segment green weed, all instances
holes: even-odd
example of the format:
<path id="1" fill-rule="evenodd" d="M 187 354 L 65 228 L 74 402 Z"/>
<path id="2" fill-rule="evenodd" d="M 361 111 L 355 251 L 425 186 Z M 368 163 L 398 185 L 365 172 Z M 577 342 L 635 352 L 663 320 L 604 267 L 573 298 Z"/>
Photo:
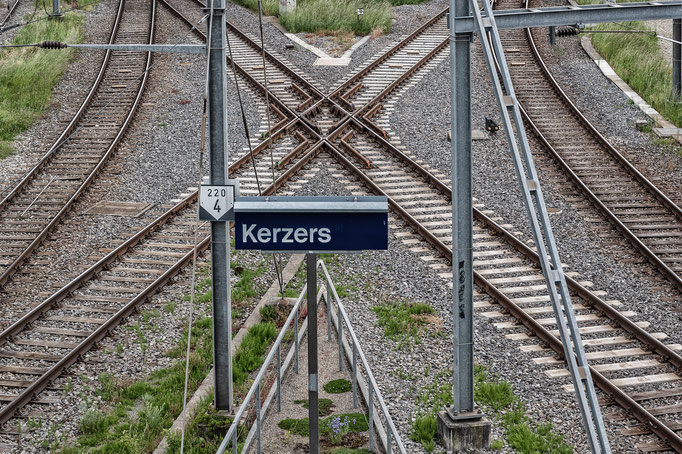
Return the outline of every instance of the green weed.
<path id="1" fill-rule="evenodd" d="M 0 160 L 13 152 L 11 142 L 15 136 L 26 130 L 42 113 L 49 104 L 53 88 L 60 80 L 68 63 L 73 59 L 74 51 L 70 49 L 57 51 L 26 47 L 0 51 Z M 83 39 L 82 27 L 84 22 L 82 14 L 70 13 L 64 15 L 63 21 L 41 21 L 22 27 L 12 44 L 28 44 L 43 41 L 59 41 L 71 43 L 80 43 Z"/>
<path id="2" fill-rule="evenodd" d="M 350 381 L 345 379 L 338 379 L 327 382 L 323 387 L 326 392 L 332 394 L 338 394 L 348 392 L 352 390 L 352 385 Z"/>
<path id="3" fill-rule="evenodd" d="M 400 345 L 407 341 L 413 340 L 418 343 L 424 326 L 429 323 L 423 316 L 434 313 L 434 309 L 425 304 L 404 302 L 389 302 L 373 307 L 373 311 L 378 315 L 378 325 L 384 328 L 384 333 L 387 337 L 400 343 Z"/>
<path id="4" fill-rule="evenodd" d="M 318 412 L 319 416 L 326 416 L 332 413 L 333 409 L 335 406 L 332 400 L 325 398 L 319 398 L 318 401 Z M 297 404 L 301 404 L 304 408 L 309 409 L 309 403 L 307 399 L 301 400 L 295 400 L 294 403 Z"/>
<path id="5" fill-rule="evenodd" d="M 411 439 L 422 444 L 427 452 L 433 452 L 435 445 L 434 438 L 437 431 L 437 416 L 434 414 L 426 414 L 428 415 L 418 416 L 415 420 L 412 431 L 410 435 Z"/>
<path id="6" fill-rule="evenodd" d="M 239 347 L 234 357 L 233 374 L 233 380 L 236 385 L 240 385 L 246 382 L 249 373 L 257 369 L 263 364 L 266 348 L 276 337 L 278 332 L 274 324 L 269 322 L 261 322 L 250 329 Z"/>

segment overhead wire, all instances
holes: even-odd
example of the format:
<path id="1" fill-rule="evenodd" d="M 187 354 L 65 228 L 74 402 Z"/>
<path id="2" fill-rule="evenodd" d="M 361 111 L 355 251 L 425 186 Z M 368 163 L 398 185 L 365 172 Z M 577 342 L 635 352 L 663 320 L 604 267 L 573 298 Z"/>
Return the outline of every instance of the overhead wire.
<path id="1" fill-rule="evenodd" d="M 78 132 L 92 121 L 97 119 L 103 111 L 105 111 L 112 103 L 116 102 L 120 98 L 114 97 L 111 99 L 91 115 L 86 118 L 66 137 L 62 141 L 55 144 L 47 151 L 49 152 L 62 146 L 67 142 Z M 153 61 L 149 66 L 136 77 L 129 82 L 125 87 L 122 87 L 122 93 L 129 89 L 142 78 L 156 65 Z M 205 15 L 196 22 L 186 34 L 182 36 L 182 40 L 195 30 L 199 25 L 205 21 L 208 16 Z M 42 43 L 37 43 L 30 46 L 40 47 Z M 171 49 L 181 44 L 179 41 L 171 47 Z M 36 166 L 40 165 L 40 161 L 30 170 L 32 171 Z M 14 45 L 20 47 L 25 47 L 29 45 Z"/>
<path id="2" fill-rule="evenodd" d="M 229 35 L 226 33 L 228 52 L 232 68 L 236 90 L 242 118 L 246 139 L 255 176 L 259 196 L 262 195 L 262 191 L 254 156 L 248 124 L 243 103 L 242 101 L 241 92 L 234 60 L 232 53 Z"/>

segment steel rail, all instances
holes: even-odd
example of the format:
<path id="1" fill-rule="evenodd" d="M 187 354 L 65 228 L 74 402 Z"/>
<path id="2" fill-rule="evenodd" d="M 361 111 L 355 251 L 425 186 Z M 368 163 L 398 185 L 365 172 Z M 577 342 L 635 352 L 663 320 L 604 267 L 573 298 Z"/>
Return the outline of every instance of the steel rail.
<path id="1" fill-rule="evenodd" d="M 196 201 L 198 192 L 194 192 L 168 210 L 127 240 L 87 269 L 51 296 L 35 307 L 0 333 L 0 346 L 4 345 L 12 337 L 20 333 L 25 327 L 39 318 L 44 312 L 53 307 L 100 272 L 106 270 L 109 265 L 122 256 L 130 249 L 140 243 L 151 233 L 155 231 L 172 219 L 176 214 L 190 206 Z"/>
<path id="2" fill-rule="evenodd" d="M 304 84 L 307 89 L 313 92 L 316 97 L 321 98 L 325 97 L 323 93 L 318 89 L 302 75 L 293 70 L 283 63 L 277 58 L 273 56 L 270 52 L 264 49 L 265 55 L 274 65 L 294 79 Z M 264 50 L 254 41 L 235 25 L 226 20 L 226 22 L 230 31 L 241 38 L 245 42 L 259 53 Z M 206 4 L 200 0 L 191 0 L 205 10 Z"/>
<path id="3" fill-rule="evenodd" d="M 14 4 L 10 6 L 8 6 L 9 8 L 7 12 L 7 14 L 0 22 L 0 30 L 1 32 L 4 26 L 11 17 L 13 14 L 20 1 L 21 0 L 15 0 Z"/>
<path id="4" fill-rule="evenodd" d="M 194 251 L 201 253 L 210 246 L 210 237 L 206 236 L 190 251 L 109 319 L 63 358 L 9 404 L 0 410 L 0 424 L 6 422 L 21 408 L 33 399 L 67 368 L 105 336 L 136 308 L 157 292 L 186 265 L 190 264 Z M 194 192 L 160 215 L 145 227 L 98 261 L 51 296 L 35 307 L 0 333 L 0 346 L 4 345 L 41 317 L 42 314 L 55 307 L 76 290 L 103 271 L 132 248 L 146 239 L 149 235 L 168 223 L 179 213 L 198 201 L 198 190 Z M 269 195 L 291 178 L 302 167 L 320 153 L 323 142 L 319 140 L 302 158 L 263 191 L 263 195 Z M 240 160 L 230 166 L 230 172 L 236 171 L 247 163 L 248 159 Z M 244 155 L 250 159 L 250 152 Z"/>
<path id="5" fill-rule="evenodd" d="M 443 10 L 423 24 L 416 30 L 394 46 L 356 74 L 343 83 L 328 96 L 328 98 L 334 98 L 340 96 L 341 92 L 356 82 L 366 74 L 374 69 L 401 49 L 407 45 L 415 38 L 421 34 L 447 14 L 449 7 Z"/>
<path id="6" fill-rule="evenodd" d="M 37 249 L 54 227 L 60 223 L 63 218 L 70 210 L 81 195 L 100 172 L 122 139 L 136 111 L 143 94 L 147 79 L 152 56 L 148 51 L 144 75 L 140 83 L 139 89 L 128 114 L 116 135 L 104 154 L 95 167 L 74 193 L 59 211 L 24 250 L 0 275 L 0 288 L 4 286 L 12 275 L 16 272 L 18 267 Z M 149 29 L 149 42 L 152 44 L 154 37 L 155 7 L 156 3 L 153 3 L 150 14 Z M 119 13 L 122 14 L 124 4 L 126 0 L 122 0 L 119 9 Z M 116 21 L 117 26 L 121 16 L 119 14 Z"/>
<path id="7" fill-rule="evenodd" d="M 88 94 L 72 119 L 54 143 L 42 158 L 0 202 L 0 211 L 8 204 L 8 202 L 12 199 L 33 179 L 44 166 L 54 155 L 57 150 L 62 146 L 66 139 L 76 127 L 83 114 L 93 99 L 102 81 L 109 64 L 112 51 L 108 49 L 105 53 L 99 72 Z M 112 45 L 117 36 L 125 0 L 120 0 L 117 12 L 108 43 Z"/>
<path id="8" fill-rule="evenodd" d="M 570 291 L 575 292 L 587 303 L 644 344 L 648 349 L 658 354 L 665 360 L 677 367 L 682 367 L 682 357 L 599 298 L 572 278 L 566 276 L 566 281 Z M 595 383 L 625 409 L 632 412 L 637 419 L 651 427 L 652 431 L 676 449 L 682 446 L 682 439 L 671 430 L 667 426 L 593 368 L 590 369 Z M 387 196 L 391 209 L 399 215 L 412 229 L 418 233 L 439 252 L 450 264 L 452 260 L 451 248 L 443 243 L 418 221 L 403 209 L 362 171 L 343 155 L 335 151 L 332 155 L 355 175 L 375 194 Z M 563 357 L 563 347 L 560 340 L 553 335 L 478 273 L 474 272 L 475 282 L 488 295 L 497 300 L 531 331 Z M 526 245 L 477 209 L 473 208 L 474 219 L 487 225 L 507 241 L 510 245 L 524 254 L 527 258 L 538 266 L 540 263 L 538 255 Z M 426 171 L 409 157 L 400 158 L 401 153 L 396 155 L 417 172 Z M 447 188 L 446 196 L 451 197 L 451 190 Z"/>
<path id="9" fill-rule="evenodd" d="M 75 348 L 54 365 L 0 411 L 0 424 L 4 424 L 21 408 L 30 402 L 33 398 L 47 387 L 51 381 L 58 377 L 64 370 L 73 364 L 99 341 L 105 337 L 138 307 L 145 302 L 158 291 L 185 266 L 191 262 L 195 252 L 200 252 L 210 247 L 210 236 L 206 238 L 184 256 L 162 275 L 94 331 Z"/>
<path id="10" fill-rule="evenodd" d="M 673 270 L 615 215 L 571 168 L 569 164 L 564 160 L 532 120 L 526 111 L 522 108 L 522 114 L 528 124 L 553 158 L 583 194 L 634 247 L 653 265 L 676 286 L 678 290 L 682 291 L 682 277 Z M 627 173 L 634 177 L 637 182 L 651 195 L 665 206 L 678 220 L 682 221 L 682 210 L 648 179 L 615 148 L 608 141 L 575 105 L 562 89 L 547 67 L 541 56 L 533 38 L 530 29 L 526 29 L 525 33 L 534 58 L 540 67 L 545 77 L 561 100 L 585 128 L 590 133 Z"/>
<path id="11" fill-rule="evenodd" d="M 671 268 L 654 252 L 612 212 L 574 171 L 556 150 L 531 118 L 522 105 L 521 112 L 527 124 L 535 134 L 550 155 L 583 195 L 590 201 L 625 238 L 640 253 L 670 281 L 678 290 L 682 291 L 682 277 Z M 597 129 L 583 114 L 565 93 L 547 67 L 535 43 L 530 29 L 525 29 L 526 37 L 535 60 L 540 67 L 546 79 L 560 99 L 583 127 L 590 133 L 627 173 L 634 177 L 637 182 L 651 195 L 665 206 L 678 219 L 682 222 L 682 210 L 625 158 Z M 528 8 L 528 0 L 526 0 L 524 5 Z"/>
<path id="12" fill-rule="evenodd" d="M 654 433 L 667 442 L 678 452 L 682 452 L 682 439 L 662 422 L 591 366 L 590 371 L 595 384 L 606 393 L 612 396 L 617 403 L 630 412 L 641 422 L 647 425 Z M 563 346 L 560 340 L 525 312 L 508 297 L 478 273 L 474 270 L 474 281 L 482 290 L 498 302 L 528 329 L 559 355 L 563 357 Z"/>
<path id="13" fill-rule="evenodd" d="M 276 96 L 268 89 L 268 90 L 257 80 L 236 62 L 233 62 L 228 55 L 227 60 L 229 64 L 234 64 L 235 69 L 250 83 L 263 93 L 267 93 L 273 105 L 291 120 L 295 119 L 298 116 Z M 193 27 L 194 24 L 176 8 L 166 0 L 156 0 L 189 27 Z M 206 34 L 195 27 L 192 32 L 199 38 L 206 42 Z M 273 136 L 278 130 L 273 128 Z M 249 40 L 246 36 L 245 40 Z"/>

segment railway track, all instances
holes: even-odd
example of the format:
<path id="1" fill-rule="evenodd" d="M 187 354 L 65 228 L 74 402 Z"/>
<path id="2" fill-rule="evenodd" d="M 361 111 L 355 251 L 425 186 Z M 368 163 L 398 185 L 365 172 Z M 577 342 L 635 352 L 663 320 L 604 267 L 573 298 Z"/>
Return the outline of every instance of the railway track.
<path id="1" fill-rule="evenodd" d="M 195 191 L 158 217 L 58 291 L 25 314 L 0 333 L 0 405 L 0 426 L 17 416 L 17 412 L 29 404 L 36 405 L 51 404 L 58 400 L 60 390 L 49 385 L 85 353 L 105 337 L 128 316 L 171 281 L 174 276 L 191 263 L 194 253 L 200 254 L 210 246 L 208 223 L 200 224 L 196 245 L 194 234 L 197 212 L 196 201 L 199 194 Z M 309 160 L 303 161 L 291 161 L 276 181 L 263 188 L 263 195 L 269 195 L 295 176 L 300 176 L 301 170 Z M 245 180 L 254 177 L 250 160 L 238 159 L 229 169 L 235 177 Z M 270 159 L 268 154 L 256 155 L 256 167 L 260 168 Z M 276 140 L 274 146 L 281 147 L 280 141 L 287 143 L 284 138 Z M 10 429 L 17 424 L 8 424 Z M 289 183 L 296 189 L 296 183 Z"/>
<path id="2" fill-rule="evenodd" d="M 682 290 L 682 210 L 621 154 L 587 119 L 571 101 L 550 73 L 539 52 L 530 30 L 504 31 L 502 38 L 517 96 L 522 106 L 527 127 L 540 143 L 553 162 L 575 187 L 620 233 L 637 251 L 680 290 Z M 518 0 L 499 0 L 496 6 L 501 9 L 520 7 Z"/>
<path id="3" fill-rule="evenodd" d="M 403 242 L 446 279 L 451 279 L 451 191 L 437 171 L 417 163 L 408 151 L 403 151 L 370 119 L 401 86 L 440 51 L 434 38 L 422 53 L 399 72 L 384 71 L 389 62 L 415 48 L 403 43 L 370 70 L 358 72 L 330 95 L 314 98 L 312 87 L 300 87 L 316 101 L 301 111 L 298 104 L 303 95 L 280 98 L 271 90 L 273 104 L 282 106 L 282 126 L 272 129 L 272 143 L 266 139 L 255 148 L 255 167 L 263 178 L 276 170 L 275 180 L 264 180 L 266 195 L 296 179 L 318 159 L 332 158 L 345 170 L 347 179 L 339 182 L 359 195 L 368 192 L 387 196 L 393 213 L 391 227 Z M 188 233 L 196 215 L 193 194 L 51 297 L 0 334 L 0 357 L 7 360 L 27 359 L 25 363 L 0 370 L 0 383 L 8 403 L 0 413 L 3 423 L 29 402 L 80 355 L 173 276 L 190 259 L 195 248 Z M 682 452 L 679 424 L 669 422 L 677 407 L 663 404 L 682 395 L 682 379 L 676 372 L 682 364 L 681 345 L 664 345 L 665 333 L 648 333 L 646 320 L 636 321 L 636 313 L 618 312 L 618 301 L 606 301 L 570 277 L 568 280 L 595 383 L 607 394 L 603 404 L 616 403 L 627 411 L 608 410 L 607 419 L 631 422 L 621 431 L 625 435 L 640 436 L 655 433 L 662 441 L 651 438 L 638 446 L 645 451 L 672 449 Z M 475 302 L 479 315 L 500 321 L 495 325 L 512 339 L 531 343 L 521 349 L 538 352 L 537 363 L 549 369 L 544 372 L 555 377 L 567 376 L 561 360 L 547 354 L 547 349 L 534 345 L 530 332 L 560 356 L 562 351 L 538 259 L 532 250 L 476 208 L 474 247 L 475 280 L 480 290 Z M 230 171 L 245 182 L 246 193 L 256 193 L 249 154 L 235 160 Z M 234 56 L 238 75 L 256 86 L 260 95 L 271 88 L 257 80 L 257 69 L 242 65 L 241 56 Z M 651 391 L 640 388 L 652 384 L 665 384 L 665 390 Z M 273 148 L 277 169 L 270 167 L 269 146 Z M 488 297 L 502 305 L 502 310 L 489 302 Z M 269 54 L 266 66 L 274 65 Z M 160 256 L 179 260 L 162 260 Z"/>
<path id="4" fill-rule="evenodd" d="M 660 405 L 664 401 L 674 401 L 682 392 L 682 378 L 677 373 L 682 362 L 679 354 L 682 344 L 666 345 L 660 342 L 668 336 L 664 333 L 650 333 L 645 330 L 649 324 L 645 320 L 636 321 L 636 312 L 618 312 L 619 301 L 606 301 L 598 296 L 604 292 L 592 292 L 569 276 L 568 282 L 587 354 L 591 363 L 594 381 L 608 396 L 602 403 L 621 405 L 626 411 L 609 409 L 606 413 L 608 419 L 620 422 L 631 420 L 621 434 L 639 436 L 653 432 L 664 441 L 651 439 L 638 445 L 643 451 L 682 450 L 682 440 L 676 431 L 682 428 L 678 423 L 669 423 L 678 410 L 676 405 Z M 562 356 L 562 347 L 543 275 L 535 252 L 479 210 L 475 208 L 474 254 L 475 282 L 479 290 L 476 300 L 477 315 L 497 320 L 496 327 L 508 333 L 507 338 L 532 344 L 520 347 L 525 351 L 536 351 L 542 356 L 535 360 L 542 367 L 553 367 L 544 372 L 551 377 L 569 377 L 563 361 L 547 355 L 547 350 L 534 344 L 533 336 L 538 338 L 558 356 Z M 405 225 L 400 228 L 393 225 L 402 241 L 447 280 L 451 280 L 451 218 L 450 191 L 431 170 L 418 165 L 407 153 L 396 154 L 371 138 L 355 135 L 351 140 L 355 147 L 362 150 L 376 165 L 371 169 L 363 169 L 342 154 L 331 153 L 361 183 L 350 187 L 357 196 L 368 192 L 387 196 L 392 210 Z M 665 390 L 649 391 L 647 386 L 665 384 Z M 501 305 L 502 309 L 488 302 L 489 297 Z M 563 387 L 566 392 L 573 391 L 570 384 Z"/>
<path id="5" fill-rule="evenodd" d="M 26 261 L 64 217 L 98 174 L 115 150 L 132 119 L 143 93 L 152 54 L 106 51 L 99 73 L 88 95 L 72 119 L 45 155 L 0 202 L 0 289 L 4 286 L 20 265 Z M 121 0 L 109 42 L 119 44 L 153 42 L 155 3 L 138 0 Z"/>
<path id="6" fill-rule="evenodd" d="M 300 162 L 314 153 L 329 153 L 372 193 L 388 196 L 391 210 L 406 224 L 408 231 L 398 232 L 399 236 L 448 280 L 451 276 L 451 237 L 450 189 L 439 180 L 443 177 L 420 165 L 391 143 L 386 133 L 362 115 L 359 121 L 355 114 L 365 112 L 376 113 L 380 100 L 388 97 L 422 65 L 414 64 L 412 70 L 383 80 L 382 87 L 369 94 L 360 91 L 364 86 L 360 80 L 374 71 L 361 71 L 333 93 L 303 113 L 320 133 L 320 141 Z M 676 372 L 681 364 L 680 345 L 664 345 L 665 333 L 647 333 L 647 321 L 630 321 L 637 314 L 617 311 L 618 302 L 606 302 L 575 281 L 568 278 L 589 359 L 594 364 L 592 371 L 595 383 L 609 396 L 603 403 L 617 403 L 627 412 L 609 411 L 606 415 L 612 420 L 629 419 L 636 422 L 621 431 L 624 435 L 639 436 L 653 432 L 658 438 L 637 444 L 643 451 L 682 450 L 682 440 L 676 432 L 680 426 L 665 419 L 676 414 L 676 407 L 659 403 L 680 395 L 682 379 Z M 495 310 L 485 301 L 477 301 L 477 307 L 484 310 L 482 315 L 491 318 L 513 316 L 513 320 L 498 322 L 498 328 L 506 330 L 522 326 L 561 356 L 562 352 L 555 321 L 538 259 L 534 252 L 476 209 L 475 264 L 475 280 L 481 291 L 503 306 L 503 311 Z M 551 376 L 567 376 L 562 361 L 544 355 L 536 361 L 546 367 L 558 367 L 545 372 Z M 667 389 L 659 391 L 643 391 L 642 387 L 664 383 Z M 510 334 L 511 339 L 529 339 L 525 333 Z M 527 346 L 527 350 L 545 350 Z M 431 58 L 439 51 L 435 46 Z M 376 70 L 381 65 L 369 65 Z M 366 193 L 358 186 L 358 193 Z M 281 178 L 291 177 L 286 172 Z"/>

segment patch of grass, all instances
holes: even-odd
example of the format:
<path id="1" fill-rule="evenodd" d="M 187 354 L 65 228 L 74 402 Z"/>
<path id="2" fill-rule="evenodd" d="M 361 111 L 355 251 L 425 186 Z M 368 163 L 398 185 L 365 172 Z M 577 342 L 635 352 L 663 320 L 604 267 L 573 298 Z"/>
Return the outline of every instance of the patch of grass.
<path id="1" fill-rule="evenodd" d="M 663 55 L 659 46 L 658 40 L 653 34 L 633 33 L 595 33 L 592 38 L 595 47 L 614 69 L 619 76 L 639 94 L 642 98 L 667 119 L 678 127 L 682 127 L 682 107 L 671 100 L 672 86 L 672 69 L 671 64 Z M 642 22 L 612 23 L 596 25 L 597 30 L 613 30 L 627 28 L 632 28 L 642 30 L 652 30 Z"/>
<path id="2" fill-rule="evenodd" d="M 4 159 L 10 155 L 14 152 L 14 148 L 10 142 L 6 141 L 0 140 L 0 160 Z"/>
<path id="3" fill-rule="evenodd" d="M 411 439 L 422 444 L 427 452 L 432 452 L 435 447 L 435 440 L 434 440 L 437 430 L 437 416 L 434 414 L 425 414 L 427 415 L 418 416 L 415 420 L 412 431 L 410 435 Z"/>
<path id="4" fill-rule="evenodd" d="M 515 395 L 509 382 L 501 381 L 497 378 L 491 381 L 487 379 L 487 370 L 478 365 L 475 370 L 475 399 L 490 415 L 501 420 L 501 424 L 505 428 L 507 445 L 517 452 L 524 454 L 549 453 L 556 454 L 571 454 L 574 450 L 563 441 L 563 437 L 555 433 L 551 424 L 534 424 L 527 415 L 525 404 Z M 497 449 L 503 449 L 504 443 L 498 439 Z"/>
<path id="5" fill-rule="evenodd" d="M 281 15 L 280 22 L 287 30 L 293 33 L 304 32 L 317 32 L 350 31 L 356 35 L 368 35 L 376 28 L 388 33 L 391 23 L 391 6 L 389 2 L 383 1 L 349 0 L 344 1 L 332 0 L 310 0 L 299 2 L 295 11 Z M 358 19 L 356 12 L 358 8 L 363 8 L 364 14 Z"/>
<path id="6" fill-rule="evenodd" d="M 367 417 L 362 413 L 344 413 L 342 414 L 334 415 L 320 420 L 319 429 L 321 434 L 327 434 L 331 431 L 333 417 L 348 421 L 346 428 L 346 433 L 357 433 L 367 431 L 369 428 Z M 288 418 L 279 422 L 278 425 L 281 429 L 286 430 L 294 434 L 307 437 L 309 434 L 309 418 Z"/>
<path id="7" fill-rule="evenodd" d="M 366 449 L 357 449 L 342 447 L 335 449 L 329 452 L 332 454 L 371 454 L 371 452 Z"/>
<path id="8" fill-rule="evenodd" d="M 490 445 L 490 449 L 493 450 L 498 451 L 503 449 L 504 447 L 504 441 L 500 439 L 496 439 L 492 441 Z"/>
<path id="9" fill-rule="evenodd" d="M 378 325 L 384 328 L 384 332 L 385 336 L 399 343 L 399 347 L 402 347 L 405 343 L 413 341 L 416 343 L 421 343 L 421 335 L 425 327 L 428 323 L 426 316 L 434 313 L 433 308 L 426 304 L 406 302 L 389 302 L 373 307 L 373 311 L 378 315 Z"/>
<path id="10" fill-rule="evenodd" d="M 68 64 L 74 58 L 74 49 L 64 49 L 59 51 L 40 49 L 33 47 L 7 49 L 0 51 L 0 160 L 13 152 L 11 142 L 15 136 L 26 130 L 42 113 L 44 109 L 48 107 L 54 86 L 59 82 Z M 12 44 L 28 44 L 43 41 L 61 41 L 71 43 L 80 43 L 83 39 L 83 15 L 79 13 L 68 13 L 59 21 L 41 21 L 22 27 Z"/>
<path id="11" fill-rule="evenodd" d="M 254 269 L 248 269 L 244 268 L 240 273 L 236 273 L 239 275 L 239 279 L 233 287 L 231 292 L 232 302 L 236 304 L 242 303 L 248 299 L 256 297 L 259 295 L 259 291 L 256 287 L 256 278 L 263 274 L 266 269 L 266 265 L 262 264 Z"/>
<path id="12" fill-rule="evenodd" d="M 251 327 L 235 354 L 233 368 L 233 380 L 236 385 L 240 385 L 245 384 L 249 373 L 257 369 L 263 364 L 265 351 L 267 347 L 276 337 L 278 332 L 274 324 L 269 322 L 262 322 Z"/>
<path id="13" fill-rule="evenodd" d="M 185 443 L 184 448 L 185 452 L 195 454 L 212 454 L 216 452 L 233 421 L 233 420 L 220 414 L 213 405 L 213 393 L 211 393 L 203 399 L 202 399 L 194 416 L 187 424 L 185 432 Z M 168 434 L 167 438 L 168 442 L 167 454 L 176 454 L 180 452 L 181 434 L 172 432 Z M 237 429 L 238 437 L 238 450 L 240 453 L 248 432 L 242 425 Z M 226 452 L 232 452 L 232 445 L 229 443 Z"/>
<path id="14" fill-rule="evenodd" d="M 477 403 L 489 406 L 496 411 L 498 411 L 509 406 L 515 399 L 510 383 L 505 381 L 499 381 L 499 379 L 495 379 L 494 381 L 488 381 L 480 382 L 475 389 L 475 399 Z"/>
<path id="15" fill-rule="evenodd" d="M 325 391 L 331 394 L 338 394 L 348 392 L 352 390 L 352 384 L 349 380 L 343 379 L 338 379 L 327 382 L 323 387 Z"/>
<path id="16" fill-rule="evenodd" d="M 102 374 L 98 379 L 100 387 L 98 393 L 104 400 L 114 403 L 113 407 L 107 411 L 91 410 L 82 418 L 79 437 L 61 448 L 60 452 L 68 454 L 99 452 L 104 453 L 136 453 L 151 452 L 163 436 L 165 431 L 182 410 L 182 393 L 178 392 L 184 385 L 185 368 L 184 355 L 187 343 L 187 332 L 176 347 L 167 354 L 172 358 L 178 358 L 169 367 L 156 371 L 146 378 L 138 381 L 128 382 L 107 374 Z M 209 372 L 213 362 L 212 335 L 212 323 L 209 317 L 198 318 L 193 327 L 192 342 L 190 351 L 189 388 L 190 392 L 194 391 Z"/>
<path id="17" fill-rule="evenodd" d="M 325 398 L 319 398 L 318 401 L 318 412 L 319 416 L 327 416 L 331 414 L 333 410 L 332 410 L 335 406 L 332 400 Z M 307 399 L 301 400 L 295 400 L 294 403 L 297 404 L 301 404 L 304 408 L 309 409 L 309 403 Z"/>
<path id="18" fill-rule="evenodd" d="M 291 33 L 308 32 L 317 32 L 328 33 L 336 31 L 349 31 L 356 35 L 368 35 L 376 28 L 388 33 L 391 23 L 391 5 L 420 2 L 425 0 L 393 0 L 389 1 L 379 0 L 298 0 L 296 10 L 280 15 L 280 23 Z M 278 0 L 262 0 L 263 13 L 267 15 L 279 15 Z M 255 11 L 259 10 L 257 0 L 234 0 L 240 4 Z M 357 8 L 363 8 L 364 13 L 358 21 Z"/>
<path id="19" fill-rule="evenodd" d="M 269 305 L 263 306 L 260 310 L 260 314 L 263 321 L 267 322 L 271 322 L 278 328 L 282 328 L 284 325 L 292 309 L 286 302 L 280 302 L 274 305 Z"/>

